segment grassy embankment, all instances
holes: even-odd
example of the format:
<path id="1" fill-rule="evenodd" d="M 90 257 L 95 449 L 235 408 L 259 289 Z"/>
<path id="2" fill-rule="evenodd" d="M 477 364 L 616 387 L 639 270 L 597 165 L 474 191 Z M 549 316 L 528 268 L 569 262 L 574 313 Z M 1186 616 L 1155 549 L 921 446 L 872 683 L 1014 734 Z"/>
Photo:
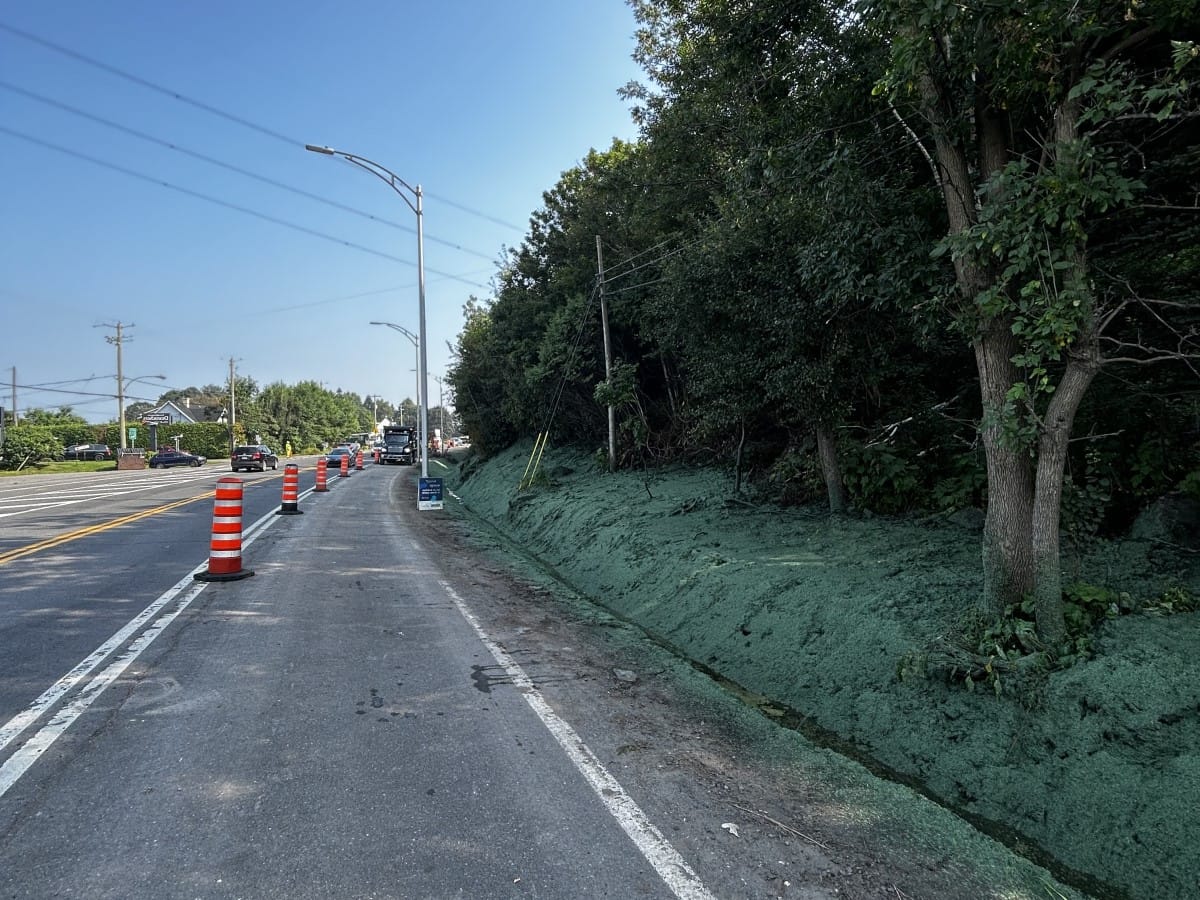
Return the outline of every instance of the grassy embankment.
<path id="1" fill-rule="evenodd" d="M 732 482 L 719 474 L 690 470 L 602 475 L 587 456 L 557 451 L 546 456 L 547 481 L 517 495 L 529 448 L 509 450 L 481 467 L 470 462 L 447 481 L 474 513 L 494 524 L 582 593 L 662 639 L 682 654 L 812 725 L 844 751 L 916 785 L 943 804 L 1013 845 L 1032 845 L 1059 872 L 1099 895 L 1159 900 L 1200 898 L 1200 614 L 1123 616 L 1104 622 L 1096 636 L 1092 658 L 1045 677 L 1036 691 L 970 691 L 937 679 L 898 679 L 898 662 L 953 629 L 979 592 L 979 534 L 948 522 L 850 517 L 832 520 L 821 512 L 731 503 Z M 1091 582 L 1148 599 L 1173 586 L 1200 592 L 1200 563 L 1153 540 L 1129 540 L 1096 548 L 1077 574 Z"/>

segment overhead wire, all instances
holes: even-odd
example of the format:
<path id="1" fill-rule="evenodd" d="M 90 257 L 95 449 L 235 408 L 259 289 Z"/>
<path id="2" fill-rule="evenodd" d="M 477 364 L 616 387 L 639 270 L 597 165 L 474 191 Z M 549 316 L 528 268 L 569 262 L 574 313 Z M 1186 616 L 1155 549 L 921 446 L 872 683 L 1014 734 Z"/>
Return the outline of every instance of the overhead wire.
<path id="1" fill-rule="evenodd" d="M 617 273 L 614 275 L 610 275 L 611 270 L 606 269 L 603 277 L 606 284 L 650 266 L 656 265 L 703 242 L 704 238 L 700 237 L 683 244 L 650 260 L 633 267 Z M 619 263 L 614 268 L 618 267 L 623 263 Z"/>
<path id="2" fill-rule="evenodd" d="M 129 177 L 162 187 L 296 231 L 313 236 L 395 262 L 414 267 L 417 263 L 300 225 L 169 182 L 41 139 L 13 129 L 0 125 L 0 132 L 123 174 Z M 425 271 L 472 286 L 486 289 L 486 285 L 426 266 Z"/>
<path id="3" fill-rule="evenodd" d="M 609 272 L 617 269 L 624 265 L 637 259 L 669 243 L 677 237 L 672 235 L 644 250 L 622 260 L 609 267 Z M 617 251 L 619 248 L 608 245 L 610 249 Z"/>
<path id="4" fill-rule="evenodd" d="M 231 122 L 287 144 L 293 148 L 304 146 L 307 142 L 283 134 L 275 130 L 223 110 L 81 53 L 4 22 L 0 22 L 0 30 L 131 82 L 180 102 L 194 107 Z M 439 201 L 472 215 L 523 233 L 524 228 L 455 202 L 436 197 Z M 425 194 L 434 199 L 434 194 Z"/>
<path id="5" fill-rule="evenodd" d="M 539 432 L 548 434 L 561 403 L 562 396 L 565 390 L 570 369 L 582 340 L 583 335 L 588 323 L 591 312 L 600 293 L 601 285 L 597 277 L 590 293 L 588 301 L 580 316 L 580 323 L 568 354 L 563 373 L 560 378 L 548 416 L 543 427 Z"/>
<path id="6" fill-rule="evenodd" d="M 610 295 L 623 293 L 663 282 L 669 279 L 664 278 L 657 278 L 648 281 L 642 282 L 638 284 L 624 287 L 611 289 L 605 292 Z"/>
<path id="7" fill-rule="evenodd" d="M 249 178 L 350 213 L 416 235 L 416 228 L 371 214 L 335 200 L 289 185 L 272 178 L 248 170 L 97 115 L 0 79 L 0 87 L 35 101 L 67 112 L 121 132 Z M 471 250 L 455 243 L 426 234 L 425 239 L 454 249 L 467 254 L 492 261 L 493 257 L 478 251 Z"/>

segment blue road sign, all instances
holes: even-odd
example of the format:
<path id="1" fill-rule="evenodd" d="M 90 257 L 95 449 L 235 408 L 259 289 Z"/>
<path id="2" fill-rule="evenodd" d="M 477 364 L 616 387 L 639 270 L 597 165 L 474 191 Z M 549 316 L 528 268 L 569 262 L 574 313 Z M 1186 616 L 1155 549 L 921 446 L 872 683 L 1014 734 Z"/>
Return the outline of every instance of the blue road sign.
<path id="1" fill-rule="evenodd" d="M 443 509 L 443 479 L 439 477 L 419 477 L 418 510 L 438 510 Z"/>

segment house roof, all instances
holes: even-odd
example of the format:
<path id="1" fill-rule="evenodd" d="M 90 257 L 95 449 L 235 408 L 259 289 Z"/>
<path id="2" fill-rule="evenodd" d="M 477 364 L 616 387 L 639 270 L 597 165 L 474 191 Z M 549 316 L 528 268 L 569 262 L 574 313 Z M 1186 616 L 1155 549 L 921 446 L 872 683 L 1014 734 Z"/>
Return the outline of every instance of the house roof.
<path id="1" fill-rule="evenodd" d="M 190 424 L 196 424 L 197 420 L 188 410 L 171 401 L 167 401 L 149 411 L 155 413 L 166 413 L 171 416 L 171 422 L 182 422 Z"/>

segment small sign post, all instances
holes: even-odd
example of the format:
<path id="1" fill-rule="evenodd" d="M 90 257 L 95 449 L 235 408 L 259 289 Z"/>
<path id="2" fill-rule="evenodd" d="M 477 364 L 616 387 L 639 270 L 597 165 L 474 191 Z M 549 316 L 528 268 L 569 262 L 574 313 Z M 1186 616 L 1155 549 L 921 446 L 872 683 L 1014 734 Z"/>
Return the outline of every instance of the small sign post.
<path id="1" fill-rule="evenodd" d="M 418 510 L 443 510 L 443 479 L 439 477 L 419 477 Z"/>
<path id="2" fill-rule="evenodd" d="M 163 412 L 149 412 L 142 415 L 141 419 L 142 423 L 148 425 L 149 430 L 151 450 L 158 451 L 157 426 L 161 424 L 170 424 L 170 417 L 169 413 Z"/>

